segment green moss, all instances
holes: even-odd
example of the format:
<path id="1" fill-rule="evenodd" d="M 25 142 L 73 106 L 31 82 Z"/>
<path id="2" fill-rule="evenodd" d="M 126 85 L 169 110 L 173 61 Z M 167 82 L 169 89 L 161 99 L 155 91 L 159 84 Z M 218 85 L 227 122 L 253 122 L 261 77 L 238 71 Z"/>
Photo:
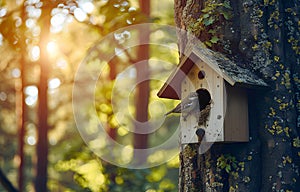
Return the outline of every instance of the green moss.
<path id="1" fill-rule="evenodd" d="M 263 42 L 262 46 L 267 49 L 270 50 L 271 50 L 272 46 L 273 47 L 271 42 L 269 41 L 265 41 L 267 42 Z"/>
<path id="2" fill-rule="evenodd" d="M 291 88 L 291 84 L 290 73 L 291 72 L 287 71 L 284 73 L 284 84 L 287 89 L 290 89 Z"/>
<path id="3" fill-rule="evenodd" d="M 274 56 L 274 60 L 275 62 L 279 62 L 280 58 L 279 56 Z"/>
<path id="4" fill-rule="evenodd" d="M 275 11 L 271 13 L 268 19 L 268 26 L 270 27 L 274 27 L 274 29 L 278 29 L 282 24 L 280 21 L 280 14 L 278 10 L 275 10 Z"/>
<path id="5" fill-rule="evenodd" d="M 262 18 L 261 17 L 263 16 L 264 12 L 262 10 L 258 10 L 258 15 L 257 13 L 258 17 Z"/>
<path id="6" fill-rule="evenodd" d="M 245 183 L 249 183 L 251 181 L 250 177 L 247 176 L 243 178 L 243 180 Z"/>
<path id="7" fill-rule="evenodd" d="M 184 150 L 183 153 L 184 158 L 193 158 L 196 154 L 197 156 L 197 150 L 192 148 L 190 145 L 187 145 Z"/>
<path id="8" fill-rule="evenodd" d="M 297 137 L 293 139 L 293 147 L 298 148 L 300 148 L 300 141 L 299 137 Z"/>
<path id="9" fill-rule="evenodd" d="M 244 171 L 245 169 L 245 162 L 239 162 L 238 164 L 240 168 L 241 171 Z"/>
<path id="10" fill-rule="evenodd" d="M 275 108 L 270 107 L 269 117 L 274 117 L 276 114 L 275 110 L 273 109 Z"/>
<path id="11" fill-rule="evenodd" d="M 247 160 L 250 161 L 251 161 L 253 157 L 251 156 L 253 155 L 248 155 Z"/>
<path id="12" fill-rule="evenodd" d="M 282 157 L 283 161 L 282 162 L 285 167 L 286 165 L 287 164 L 291 164 L 292 162 L 292 158 L 289 156 L 284 156 Z"/>
<path id="13" fill-rule="evenodd" d="M 284 130 L 285 133 L 287 137 L 290 137 L 289 132 L 290 132 L 290 128 L 289 127 L 285 127 Z"/>
<path id="14" fill-rule="evenodd" d="M 279 110 L 284 110 L 290 105 L 287 103 L 281 103 L 279 106 Z"/>
<path id="15" fill-rule="evenodd" d="M 234 186 L 230 186 L 229 191 L 230 192 L 238 192 L 238 185 Z"/>

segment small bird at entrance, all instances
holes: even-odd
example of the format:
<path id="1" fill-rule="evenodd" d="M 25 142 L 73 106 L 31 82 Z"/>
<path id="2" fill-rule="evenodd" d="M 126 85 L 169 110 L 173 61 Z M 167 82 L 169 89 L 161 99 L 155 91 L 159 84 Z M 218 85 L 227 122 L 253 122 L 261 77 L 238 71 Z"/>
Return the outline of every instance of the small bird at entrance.
<path id="1" fill-rule="evenodd" d="M 198 122 L 199 125 L 204 123 L 207 119 L 210 111 L 211 97 L 209 93 L 206 89 L 201 88 L 201 89 L 196 90 L 196 92 L 192 92 L 185 98 L 173 109 L 165 114 L 166 115 L 173 113 L 182 113 L 183 119 L 186 120 L 187 116 L 192 115 L 190 114 L 196 115 L 197 119 L 202 122 Z"/>
<path id="2" fill-rule="evenodd" d="M 195 110 L 199 110 L 199 106 L 198 95 L 196 92 L 191 92 L 188 96 L 181 101 L 175 108 L 165 114 L 166 115 L 168 115 L 172 113 L 177 113 L 188 114 L 188 115 L 194 111 Z"/>

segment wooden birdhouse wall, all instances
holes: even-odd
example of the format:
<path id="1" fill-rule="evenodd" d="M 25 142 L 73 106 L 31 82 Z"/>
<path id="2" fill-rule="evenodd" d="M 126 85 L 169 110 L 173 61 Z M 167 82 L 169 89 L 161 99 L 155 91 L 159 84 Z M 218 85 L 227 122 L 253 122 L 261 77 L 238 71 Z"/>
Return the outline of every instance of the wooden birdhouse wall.
<path id="1" fill-rule="evenodd" d="M 225 94 L 227 102 L 225 103 L 226 105 L 225 117 L 224 122 L 224 141 L 233 142 L 244 142 L 249 141 L 248 110 L 248 103 L 247 90 L 243 88 L 239 87 L 234 87 L 229 84 L 225 82 L 225 86 L 224 87 L 226 91 L 226 94 Z"/>
<path id="2" fill-rule="evenodd" d="M 187 97 L 190 92 L 195 91 L 200 88 L 204 88 L 208 90 L 211 95 L 213 101 L 212 106 L 209 118 L 206 127 L 202 126 L 205 130 L 205 138 L 207 142 L 225 141 L 224 140 L 223 122 L 224 118 L 224 98 L 223 94 L 224 90 L 224 82 L 223 78 L 219 76 L 216 72 L 205 63 L 203 62 L 198 62 L 196 66 L 195 64 L 186 77 L 182 82 L 181 88 L 182 92 L 181 98 Z M 184 120 L 181 116 L 181 143 L 195 143 L 199 141 L 195 133 L 197 124 L 197 120 L 195 116 L 190 115 Z M 204 75 L 203 79 L 199 78 L 199 74 L 200 70 Z"/>

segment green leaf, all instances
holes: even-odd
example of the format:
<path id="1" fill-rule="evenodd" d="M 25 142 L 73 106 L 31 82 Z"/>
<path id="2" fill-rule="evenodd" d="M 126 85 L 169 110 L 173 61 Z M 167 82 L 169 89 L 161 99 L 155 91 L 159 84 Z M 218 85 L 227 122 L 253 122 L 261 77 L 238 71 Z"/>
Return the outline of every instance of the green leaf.
<path id="1" fill-rule="evenodd" d="M 205 41 L 205 43 L 208 47 L 212 47 L 212 43 L 209 41 Z"/>
<path id="2" fill-rule="evenodd" d="M 207 18 L 211 15 L 207 13 L 203 15 L 203 18 Z"/>
<path id="3" fill-rule="evenodd" d="M 234 161 L 232 164 L 233 169 L 237 169 L 237 165 Z"/>
<path id="4" fill-rule="evenodd" d="M 213 36 L 210 40 L 210 42 L 214 44 L 218 42 L 219 40 L 220 39 L 216 36 Z"/>
<path id="5" fill-rule="evenodd" d="M 222 12 L 223 15 L 226 20 L 228 20 L 232 18 L 232 14 L 229 12 L 224 12 L 226 11 Z"/>
<path id="6" fill-rule="evenodd" d="M 233 9 L 232 8 L 229 1 L 225 1 L 223 4 L 224 7 L 229 9 Z"/>
<path id="7" fill-rule="evenodd" d="M 213 35 L 217 32 L 216 31 L 215 29 L 211 29 L 207 32 Z"/>
<path id="8" fill-rule="evenodd" d="M 212 17 L 208 17 L 210 18 L 204 19 L 204 25 L 207 26 L 208 26 L 214 23 L 215 19 Z"/>
<path id="9" fill-rule="evenodd" d="M 228 165 L 225 167 L 225 170 L 228 174 L 231 170 L 231 167 L 232 166 Z"/>
<path id="10" fill-rule="evenodd" d="M 202 13 L 207 13 L 211 11 L 212 9 L 212 8 L 208 6 L 209 7 L 206 7 L 200 11 L 204 12 Z"/>

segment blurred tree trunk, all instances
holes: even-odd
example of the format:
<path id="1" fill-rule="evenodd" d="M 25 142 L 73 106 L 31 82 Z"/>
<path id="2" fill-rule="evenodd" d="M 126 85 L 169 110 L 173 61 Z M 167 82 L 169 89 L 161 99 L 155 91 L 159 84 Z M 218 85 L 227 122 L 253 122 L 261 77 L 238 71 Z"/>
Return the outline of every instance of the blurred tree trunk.
<path id="1" fill-rule="evenodd" d="M 290 0 L 285 1 L 281 0 L 270 1 L 256 0 L 247 1 L 243 0 L 236 1 L 214 0 L 175 0 L 175 20 L 178 27 L 191 32 L 198 38 L 216 51 L 222 52 L 242 66 L 254 71 L 268 82 L 270 87 L 266 90 L 249 90 L 249 105 L 250 139 L 249 143 L 216 143 L 204 154 L 198 154 L 198 144 L 191 144 L 184 146 L 180 156 L 181 165 L 179 187 L 180 191 L 250 191 L 297 191 L 300 187 L 299 169 L 300 143 L 299 137 L 300 125 L 300 87 L 299 74 L 300 70 L 299 45 L 299 2 Z M 186 35 L 179 34 L 179 49 L 183 50 L 188 39 Z"/>
<path id="2" fill-rule="evenodd" d="M 136 100 L 135 106 L 136 110 L 136 117 L 135 130 L 137 131 L 141 130 L 142 123 L 147 122 L 148 118 L 148 113 L 149 91 L 149 68 L 148 64 L 149 54 L 149 44 L 140 44 L 137 51 L 138 58 L 137 61 L 138 61 L 135 65 L 137 74 L 136 81 L 137 79 Z M 134 137 L 134 149 L 143 149 L 147 148 L 148 144 L 148 135 L 135 132 Z M 148 19 L 150 16 L 150 0 L 140 0 L 139 3 L 141 11 Z M 143 29 L 139 31 L 139 36 L 140 42 L 149 42 L 150 34 L 150 29 L 144 26 Z M 147 154 L 139 155 L 139 156 L 134 152 L 134 161 L 143 163 L 142 162 L 146 161 Z"/>
<path id="3" fill-rule="evenodd" d="M 36 168 L 37 170 L 35 182 L 35 191 L 47 191 L 47 179 L 48 173 L 47 175 L 48 155 L 48 124 L 47 120 L 48 114 L 48 96 L 47 92 L 48 84 L 48 77 L 50 64 L 49 59 L 47 52 L 47 46 L 50 29 L 50 20 L 52 7 L 51 2 L 43 1 L 43 5 L 42 14 L 40 18 L 40 23 L 41 31 L 39 47 L 40 47 L 40 60 L 39 58 L 40 66 L 40 79 L 38 89 L 39 87 L 38 98 L 38 129 L 37 152 L 37 164 Z"/>
<path id="4" fill-rule="evenodd" d="M 24 167 L 25 163 L 24 150 L 25 141 L 24 141 L 26 130 L 25 131 L 26 113 L 27 115 L 25 100 L 24 94 L 25 82 L 25 75 L 26 53 L 27 55 L 26 48 L 26 38 L 25 33 L 26 29 L 25 22 L 23 22 L 22 26 L 21 27 L 21 39 L 20 37 L 21 49 L 20 70 L 21 74 L 20 79 L 17 79 L 16 86 L 16 110 L 17 118 L 18 124 L 17 122 L 19 132 L 18 141 L 18 150 L 20 161 L 18 173 L 18 187 L 20 192 L 24 191 L 23 190 L 25 177 L 24 179 Z M 25 5 L 23 5 L 22 8 L 21 12 L 21 16 L 22 20 L 26 21 L 27 18 L 25 9 Z"/>
<path id="5" fill-rule="evenodd" d="M 114 81 L 117 75 L 117 71 L 116 66 L 117 66 L 119 61 L 118 58 L 119 57 L 115 57 L 111 59 L 108 64 L 109 64 L 109 77 L 110 81 Z M 111 127 L 110 123 L 109 125 L 108 123 L 106 130 L 107 128 L 108 135 L 114 140 L 116 140 L 117 134 L 117 129 L 115 127 Z M 109 99 L 108 103 L 112 103 L 111 99 L 110 101 Z M 111 118 L 113 115 L 114 114 L 110 114 Z"/>
<path id="6" fill-rule="evenodd" d="M 15 86 L 16 92 L 16 108 L 18 131 L 18 150 L 19 160 L 18 181 L 18 187 L 20 192 L 24 191 L 23 190 L 25 177 L 24 179 L 24 172 L 25 158 L 24 154 L 25 136 L 26 132 L 25 128 L 26 108 L 24 93 L 24 86 L 25 80 L 24 75 L 25 57 L 24 59 L 25 52 L 24 54 L 22 53 L 20 64 L 21 78 L 16 80 L 17 81 Z"/>

